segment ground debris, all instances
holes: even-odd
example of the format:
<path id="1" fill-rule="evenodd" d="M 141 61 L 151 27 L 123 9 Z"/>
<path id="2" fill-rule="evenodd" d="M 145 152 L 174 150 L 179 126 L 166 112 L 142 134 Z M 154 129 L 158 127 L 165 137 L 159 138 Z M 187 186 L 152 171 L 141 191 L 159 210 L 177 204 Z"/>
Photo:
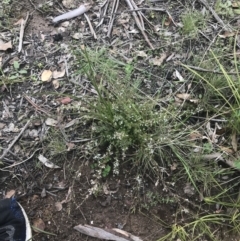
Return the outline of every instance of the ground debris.
<path id="1" fill-rule="evenodd" d="M 74 229 L 86 235 L 100 239 L 108 240 L 121 241 L 142 241 L 140 238 L 133 235 L 127 232 L 121 230 L 115 229 L 110 230 L 106 230 L 99 228 L 87 225 L 77 225 L 79 226 L 75 226 Z M 126 237 L 124 238 L 117 236 L 117 234 L 121 234 L 122 235 Z"/>

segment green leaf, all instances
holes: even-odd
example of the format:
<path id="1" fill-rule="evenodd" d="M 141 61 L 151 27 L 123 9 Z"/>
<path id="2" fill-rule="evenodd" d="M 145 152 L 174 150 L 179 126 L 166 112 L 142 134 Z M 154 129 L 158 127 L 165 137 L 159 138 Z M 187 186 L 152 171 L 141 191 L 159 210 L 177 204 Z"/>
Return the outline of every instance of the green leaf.
<path id="1" fill-rule="evenodd" d="M 234 166 L 238 169 L 240 169 L 240 161 L 238 160 L 234 162 Z"/>
<path id="2" fill-rule="evenodd" d="M 112 168 L 108 165 L 107 164 L 102 173 L 103 178 L 104 177 L 108 176 L 111 169 Z"/>
<path id="3" fill-rule="evenodd" d="M 233 9 L 234 13 L 240 15 L 240 9 L 234 9 L 234 11 Z"/>
<path id="4" fill-rule="evenodd" d="M 14 76 L 10 76 L 9 79 L 10 80 L 14 80 L 18 78 L 18 75 L 12 75 Z"/>
<path id="5" fill-rule="evenodd" d="M 19 74 L 27 74 L 27 70 L 24 69 L 17 72 L 21 73 Z"/>
<path id="6" fill-rule="evenodd" d="M 19 65 L 18 61 L 14 61 L 13 64 L 15 69 L 19 69 L 20 65 Z"/>

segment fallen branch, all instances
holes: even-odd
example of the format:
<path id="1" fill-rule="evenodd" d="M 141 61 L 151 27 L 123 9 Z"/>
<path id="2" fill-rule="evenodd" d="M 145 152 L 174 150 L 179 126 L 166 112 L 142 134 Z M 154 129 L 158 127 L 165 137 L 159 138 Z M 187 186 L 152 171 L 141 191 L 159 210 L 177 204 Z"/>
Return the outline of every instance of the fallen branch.
<path id="1" fill-rule="evenodd" d="M 143 240 L 138 237 L 133 235 L 125 231 L 117 229 L 106 230 L 92 226 L 86 225 L 77 225 L 79 226 L 75 226 L 74 229 L 86 235 L 100 239 L 118 241 L 141 241 Z M 118 235 L 119 234 L 125 237 L 124 238 L 116 235 Z"/>

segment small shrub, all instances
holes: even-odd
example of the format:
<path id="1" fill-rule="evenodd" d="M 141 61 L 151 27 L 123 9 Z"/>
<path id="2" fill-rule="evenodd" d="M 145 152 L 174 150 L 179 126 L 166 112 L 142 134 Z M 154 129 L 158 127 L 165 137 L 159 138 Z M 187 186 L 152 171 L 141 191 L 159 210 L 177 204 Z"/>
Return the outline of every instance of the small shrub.
<path id="1" fill-rule="evenodd" d="M 182 29 L 183 34 L 188 35 L 192 35 L 190 36 L 196 37 L 198 33 L 199 29 L 205 28 L 206 22 L 205 18 L 201 12 L 195 11 L 191 11 L 189 10 L 183 14 L 181 18 L 183 26 Z"/>
<path id="2" fill-rule="evenodd" d="M 160 107 L 157 102 L 157 98 L 152 98 L 141 93 L 129 80 L 129 66 L 127 72 L 121 71 L 118 65 L 110 60 L 105 56 L 106 62 L 109 64 L 104 63 L 104 54 L 100 56 L 96 59 L 91 52 L 84 51 L 81 57 L 85 57 L 84 66 L 81 61 L 83 71 L 91 82 L 97 93 L 97 97 L 87 101 L 88 108 L 89 112 L 85 114 L 85 118 L 92 121 L 92 135 L 93 139 L 91 145 L 88 144 L 94 156 L 94 159 L 100 167 L 104 176 L 110 172 L 109 167 L 110 165 L 114 174 L 118 174 L 120 164 L 127 161 L 140 172 L 143 173 L 147 171 L 158 175 L 166 166 L 173 156 L 172 147 L 173 145 L 176 152 L 181 147 L 188 148 L 187 139 L 188 129 L 180 117 L 187 114 L 179 108 L 172 105 L 168 107 Z M 96 78 L 101 75 L 101 80 Z"/>

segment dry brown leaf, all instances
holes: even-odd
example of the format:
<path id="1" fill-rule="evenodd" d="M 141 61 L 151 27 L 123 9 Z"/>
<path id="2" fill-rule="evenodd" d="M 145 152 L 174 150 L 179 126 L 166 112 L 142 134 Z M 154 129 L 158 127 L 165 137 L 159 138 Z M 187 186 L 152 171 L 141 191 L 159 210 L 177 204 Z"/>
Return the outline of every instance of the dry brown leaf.
<path id="1" fill-rule="evenodd" d="M 41 218 L 37 218 L 39 219 L 35 219 L 33 222 L 33 229 L 35 232 L 39 232 L 44 231 L 45 227 L 45 224 Z"/>
<path id="2" fill-rule="evenodd" d="M 41 79 L 43 82 L 47 82 L 51 81 L 52 77 L 52 71 L 50 70 L 44 70 L 41 75 Z"/>
<path id="3" fill-rule="evenodd" d="M 177 97 L 180 99 L 186 100 L 190 99 L 191 95 L 187 93 L 178 93 L 180 94 L 176 94 L 176 98 Z"/>
<path id="4" fill-rule="evenodd" d="M 69 151 L 75 148 L 75 144 L 70 142 L 67 142 L 66 144 L 68 148 L 67 151 Z"/>
<path id="5" fill-rule="evenodd" d="M 154 65 L 159 66 L 160 66 L 167 57 L 167 54 L 165 53 L 163 53 L 159 58 L 157 57 L 151 59 L 148 61 Z"/>
<path id="6" fill-rule="evenodd" d="M 72 102 L 72 99 L 69 97 L 65 97 L 61 99 L 59 99 L 59 103 L 60 102 L 65 105 L 66 105 Z"/>
<path id="7" fill-rule="evenodd" d="M 42 199 L 43 198 L 46 197 L 46 190 L 47 189 L 43 188 L 41 194 Z"/>
<path id="8" fill-rule="evenodd" d="M 14 25 L 21 25 L 23 23 L 21 22 L 25 20 L 22 18 L 20 19 L 16 22 L 15 21 Z"/>
<path id="9" fill-rule="evenodd" d="M 237 152 L 237 140 L 236 131 L 234 131 L 234 132 L 231 136 L 231 143 L 234 151 Z"/>
<path id="10" fill-rule="evenodd" d="M 235 8 L 239 8 L 240 6 L 240 1 L 235 1 L 233 2 L 232 3 L 232 7 Z"/>
<path id="11" fill-rule="evenodd" d="M 39 196 L 37 195 L 33 195 L 32 200 L 33 202 L 39 199 Z"/>
<path id="12" fill-rule="evenodd" d="M 53 71 L 53 78 L 55 79 L 63 77 L 65 74 L 65 69 L 64 69 L 60 71 Z"/>
<path id="13" fill-rule="evenodd" d="M 45 165 L 45 166 L 53 169 L 60 168 L 60 167 L 51 162 L 46 158 L 42 155 L 40 154 L 38 157 L 39 161 Z"/>
<path id="14" fill-rule="evenodd" d="M 165 20 L 164 24 L 165 26 L 169 26 L 172 22 L 172 18 L 170 17 L 169 17 Z"/>
<path id="15" fill-rule="evenodd" d="M 141 57 L 147 57 L 148 55 L 143 51 L 137 51 L 136 54 L 136 56 Z"/>
<path id="16" fill-rule="evenodd" d="M 56 201 L 55 206 L 56 211 L 61 211 L 62 209 L 62 203 L 61 202 L 57 202 Z"/>
<path id="17" fill-rule="evenodd" d="M 16 192 L 15 190 L 11 190 L 7 192 L 5 196 L 5 198 L 10 198 L 14 196 Z"/>
<path id="18" fill-rule="evenodd" d="M 175 73 L 174 71 L 173 76 L 177 78 L 180 82 L 184 82 L 184 78 L 182 76 L 177 69 L 176 71 L 175 69 Z"/>
<path id="19" fill-rule="evenodd" d="M 55 78 L 52 82 L 53 85 L 55 89 L 58 89 L 60 85 L 59 81 L 56 79 Z"/>
<path id="20" fill-rule="evenodd" d="M 189 99 L 189 101 L 195 104 L 199 103 L 199 99 Z"/>
<path id="21" fill-rule="evenodd" d="M 45 120 L 45 124 L 48 126 L 56 126 L 58 123 L 58 121 L 53 119 L 54 118 L 48 118 Z"/>
<path id="22" fill-rule="evenodd" d="M 221 38 L 225 38 L 232 37 L 236 35 L 236 32 L 226 32 L 223 34 L 219 34 L 220 39 Z"/>
<path id="23" fill-rule="evenodd" d="M 4 43 L 4 42 L 0 40 L 0 50 L 2 51 L 6 51 L 8 49 L 12 49 L 12 45 L 11 41 L 10 41 L 6 43 Z"/>
<path id="24" fill-rule="evenodd" d="M 172 171 L 176 170 L 178 165 L 176 165 L 178 164 L 174 162 L 170 167 L 171 171 Z"/>
<path id="25" fill-rule="evenodd" d="M 219 146 L 221 150 L 221 151 L 225 152 L 229 154 L 233 154 L 234 152 L 232 148 L 221 146 Z"/>
<path id="26" fill-rule="evenodd" d="M 78 39 L 83 38 L 83 34 L 81 33 L 74 33 L 72 36 L 73 39 L 80 40 Z"/>
<path id="27" fill-rule="evenodd" d="M 196 131 L 193 132 L 189 134 L 189 139 L 191 140 L 195 140 L 202 139 L 202 134 Z"/>

